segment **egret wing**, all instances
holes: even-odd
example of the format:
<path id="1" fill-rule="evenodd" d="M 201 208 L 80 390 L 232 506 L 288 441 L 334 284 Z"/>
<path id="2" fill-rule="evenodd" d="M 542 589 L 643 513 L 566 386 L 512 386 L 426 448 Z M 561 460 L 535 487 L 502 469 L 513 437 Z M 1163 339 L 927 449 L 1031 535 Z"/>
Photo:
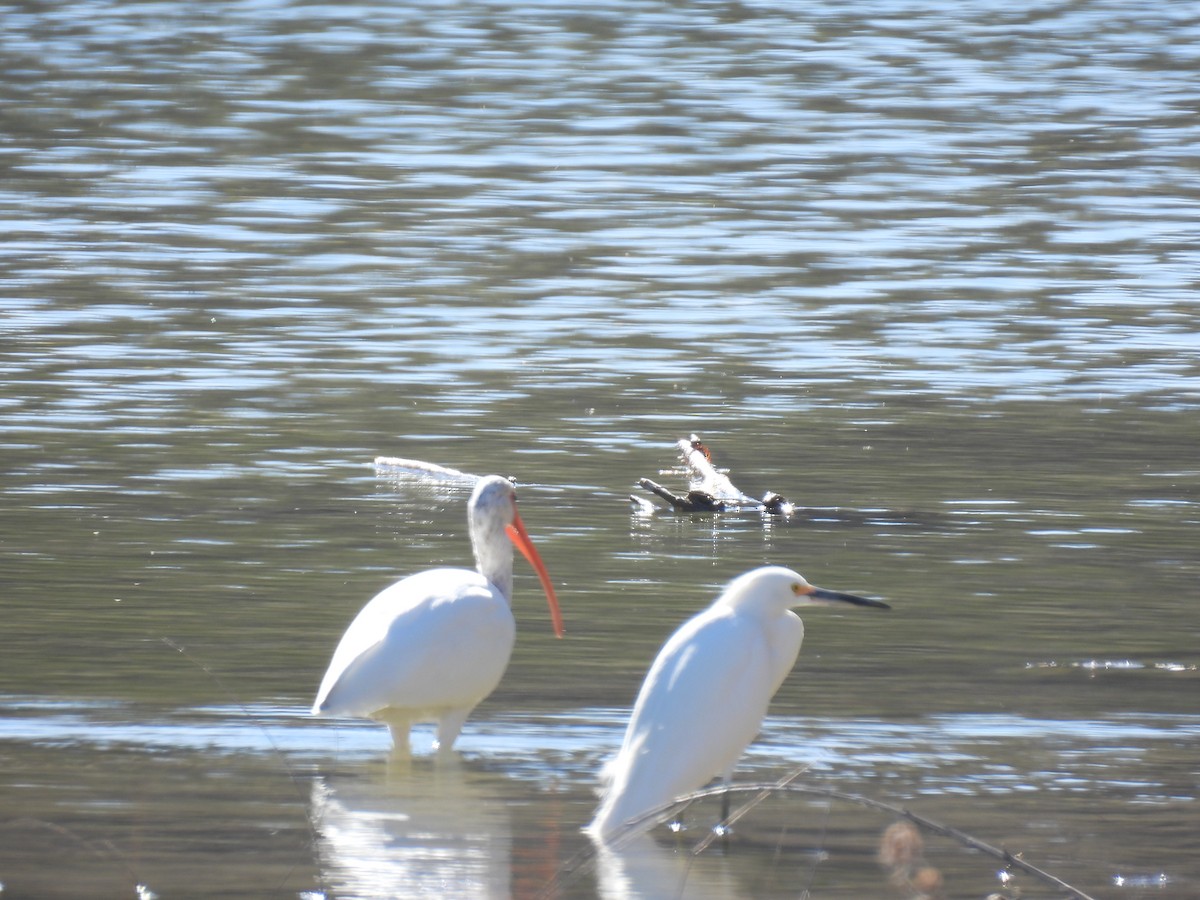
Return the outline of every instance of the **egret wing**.
<path id="1" fill-rule="evenodd" d="M 615 813 L 620 822 L 699 787 L 717 775 L 729 771 L 758 731 L 775 687 L 760 623 L 726 610 L 709 610 L 685 623 L 664 646 L 649 672 L 637 699 L 624 744 L 611 770 L 611 789 L 623 811 Z"/>

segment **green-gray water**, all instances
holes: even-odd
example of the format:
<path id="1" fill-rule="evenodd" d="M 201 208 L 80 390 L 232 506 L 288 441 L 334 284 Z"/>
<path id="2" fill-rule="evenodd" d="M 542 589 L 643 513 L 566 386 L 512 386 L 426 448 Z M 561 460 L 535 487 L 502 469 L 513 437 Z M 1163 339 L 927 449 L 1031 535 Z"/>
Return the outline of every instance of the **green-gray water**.
<path id="1" fill-rule="evenodd" d="M 885 819 L 868 811 L 783 797 L 762 805 L 685 873 L 668 837 L 644 853 L 554 878 L 582 848 L 598 766 L 616 747 L 637 685 L 663 639 L 735 574 L 767 561 L 793 566 L 819 585 L 887 599 L 891 612 L 809 610 L 805 646 L 738 778 L 773 779 L 804 766 L 801 782 L 894 802 L 1012 850 L 1098 897 L 1175 899 L 1200 893 L 1198 850 L 1200 407 L 1197 18 L 1190 4 L 919 4 L 697 3 L 312 5 L 282 2 L 19 4 L 2 8 L 0 104 L 2 546 L 0 877 L 5 897 L 249 896 L 628 897 L 898 897 L 873 857 Z M 466 724 L 457 765 L 436 767 L 421 749 L 411 772 L 388 767 L 386 728 L 306 717 L 331 648 L 358 608 L 394 578 L 437 563 L 469 564 L 463 489 L 389 477 L 370 464 L 381 453 L 518 478 L 524 519 L 558 585 L 569 635 L 555 642 L 532 572 L 517 561 L 517 648 L 503 684 Z M 695 431 L 749 493 L 777 490 L 803 507 L 797 517 L 633 515 L 626 498 L 642 475 L 677 486 L 673 441 Z M 951 897 L 1050 895 L 1025 875 L 1005 886 L 993 862 L 932 839 L 927 851 Z M 689 814 L 694 837 L 715 806 Z"/>

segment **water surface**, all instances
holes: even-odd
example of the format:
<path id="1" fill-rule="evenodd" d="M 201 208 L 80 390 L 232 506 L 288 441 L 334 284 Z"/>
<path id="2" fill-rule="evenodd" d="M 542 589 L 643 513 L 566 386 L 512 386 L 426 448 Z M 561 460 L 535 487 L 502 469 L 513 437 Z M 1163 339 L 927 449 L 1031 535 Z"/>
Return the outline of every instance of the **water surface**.
<path id="1" fill-rule="evenodd" d="M 0 38 L 0 220 L 3 644 L 0 678 L 0 881 L 11 896 L 539 896 L 905 896 L 874 860 L 886 816 L 847 803 L 777 796 L 746 815 L 731 842 L 686 859 L 717 809 L 693 807 L 682 839 L 668 834 L 620 859 L 580 860 L 597 768 L 615 748 L 642 675 L 663 639 L 739 572 L 767 561 L 795 566 L 818 585 L 886 598 L 893 611 L 809 612 L 806 644 L 738 778 L 773 780 L 802 767 L 801 783 L 895 803 L 1014 851 L 1096 897 L 1196 896 L 1198 522 L 1200 518 L 1196 81 L 1200 20 L 1188 4 L 958 4 L 602 3 L 598 5 L 246 2 L 8 5 Z M 555 642 L 531 572 L 517 568 L 518 644 L 505 681 L 466 724 L 456 765 L 435 767 L 422 730 L 411 769 L 389 764 L 387 731 L 369 723 L 314 721 L 304 714 L 339 633 L 373 592 L 418 567 L 468 563 L 462 486 L 417 483 L 373 468 L 381 453 L 518 478 L 524 518 L 559 586 L 569 637 Z M 634 515 L 626 498 L 643 475 L 678 487 L 673 442 L 699 431 L 746 492 L 779 491 L 801 506 L 795 517 Z M 925 852 L 951 897 L 1049 895 L 1037 882 L 931 835 Z"/>

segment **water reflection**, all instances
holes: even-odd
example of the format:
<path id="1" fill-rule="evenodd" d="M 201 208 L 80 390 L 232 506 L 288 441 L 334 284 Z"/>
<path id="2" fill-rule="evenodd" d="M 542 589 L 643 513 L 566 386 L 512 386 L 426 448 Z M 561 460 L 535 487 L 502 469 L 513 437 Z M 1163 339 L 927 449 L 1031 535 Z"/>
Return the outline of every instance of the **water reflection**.
<path id="1" fill-rule="evenodd" d="M 357 772 L 323 776 L 313 781 L 311 815 L 319 837 L 318 852 L 324 879 L 335 896 L 350 898 L 434 897 L 453 898 L 509 898 L 512 845 L 510 817 L 504 804 L 460 764 L 448 759 L 439 764 L 393 762 L 390 767 L 365 766 Z"/>
<path id="2" fill-rule="evenodd" d="M 595 862 L 599 895 L 606 900 L 657 900 L 668 897 L 685 897 L 696 900 L 731 900 L 743 895 L 720 853 L 692 855 L 683 844 L 672 848 L 663 846 L 647 835 L 642 835 L 616 848 L 605 845 L 598 846 Z"/>

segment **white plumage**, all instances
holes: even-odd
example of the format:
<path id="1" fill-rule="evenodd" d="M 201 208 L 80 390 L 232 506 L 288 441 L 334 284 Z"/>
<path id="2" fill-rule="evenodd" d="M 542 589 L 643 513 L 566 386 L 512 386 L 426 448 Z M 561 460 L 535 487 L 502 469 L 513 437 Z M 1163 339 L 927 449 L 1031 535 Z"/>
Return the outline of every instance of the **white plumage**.
<path id="1" fill-rule="evenodd" d="M 417 722 L 437 721 L 436 747 L 449 751 L 472 709 L 496 688 L 507 666 L 515 639 L 515 622 L 511 611 L 513 547 L 517 546 L 535 568 L 544 587 L 557 636 L 562 636 L 561 616 L 550 579 L 517 513 L 515 487 L 500 475 L 480 479 L 468 504 L 468 525 L 478 570 L 439 567 L 407 577 L 377 594 L 356 616 L 340 640 L 319 689 L 312 711 L 315 715 L 369 717 L 388 723 L 397 751 L 408 752 L 410 727 Z"/>
<path id="2" fill-rule="evenodd" d="M 604 768 L 604 797 L 587 831 L 601 842 L 648 829 L 653 822 L 630 828 L 629 821 L 701 786 L 717 775 L 728 780 L 739 757 L 758 732 L 771 699 L 795 663 L 804 635 L 803 623 L 790 606 L 841 602 L 887 609 L 886 603 L 811 586 L 796 571 L 774 566 L 752 570 L 732 581 L 710 607 L 686 622 L 666 642 L 645 677 L 618 755 Z"/>

